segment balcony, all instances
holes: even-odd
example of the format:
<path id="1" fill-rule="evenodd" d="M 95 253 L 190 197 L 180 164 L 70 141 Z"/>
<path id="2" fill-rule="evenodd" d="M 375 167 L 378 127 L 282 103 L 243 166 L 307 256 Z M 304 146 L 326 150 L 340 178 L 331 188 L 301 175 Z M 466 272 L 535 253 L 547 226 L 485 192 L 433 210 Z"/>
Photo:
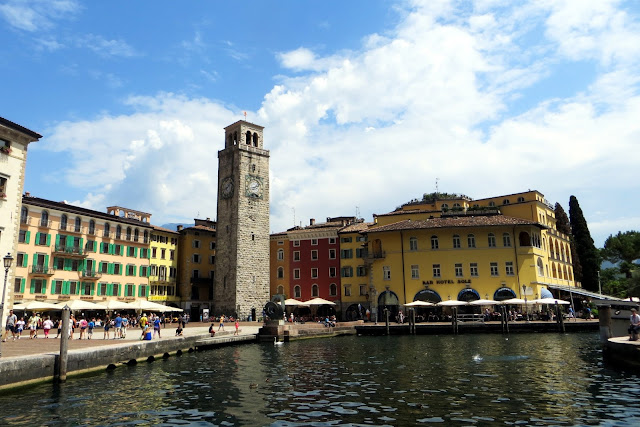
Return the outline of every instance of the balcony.
<path id="1" fill-rule="evenodd" d="M 21 217 L 20 219 L 20 223 L 26 225 L 30 225 L 31 221 L 31 217 L 29 216 L 25 216 L 27 217 Z"/>
<path id="2" fill-rule="evenodd" d="M 59 224 L 58 230 L 64 231 L 72 233 L 84 234 L 86 231 L 86 227 L 78 226 L 77 226 L 73 224 Z"/>
<path id="3" fill-rule="evenodd" d="M 361 258 L 368 260 L 382 259 L 386 258 L 386 254 L 385 251 L 381 250 L 367 251 L 369 250 L 363 250 L 362 253 Z"/>
<path id="4" fill-rule="evenodd" d="M 51 267 L 43 265 L 32 265 L 31 268 L 31 274 L 35 276 L 50 276 L 54 274 L 55 270 Z"/>
<path id="5" fill-rule="evenodd" d="M 83 258 L 89 255 L 80 247 L 61 245 L 55 245 L 54 249 L 54 253 L 61 254 L 72 257 L 79 257 Z"/>
<path id="6" fill-rule="evenodd" d="M 42 220 L 38 221 L 38 227 L 43 228 L 51 228 L 52 222 L 51 220 Z"/>
<path id="7" fill-rule="evenodd" d="M 100 272 L 93 271 L 87 270 L 79 270 L 78 273 L 81 279 L 86 280 L 98 280 L 102 277 L 102 273 Z"/>

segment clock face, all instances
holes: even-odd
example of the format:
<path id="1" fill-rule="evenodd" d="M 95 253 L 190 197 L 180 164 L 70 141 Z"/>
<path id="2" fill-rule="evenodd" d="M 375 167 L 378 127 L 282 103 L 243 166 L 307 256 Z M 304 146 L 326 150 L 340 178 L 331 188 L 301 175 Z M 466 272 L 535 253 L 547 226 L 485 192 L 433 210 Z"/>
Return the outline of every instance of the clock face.
<path id="1" fill-rule="evenodd" d="M 233 195 L 234 187 L 233 181 L 233 177 L 227 177 L 222 181 L 221 188 L 221 196 L 224 198 L 229 198 Z"/>
<path id="2" fill-rule="evenodd" d="M 246 177 L 246 195 L 250 197 L 262 197 L 262 181 L 259 177 L 251 176 L 250 175 Z"/>

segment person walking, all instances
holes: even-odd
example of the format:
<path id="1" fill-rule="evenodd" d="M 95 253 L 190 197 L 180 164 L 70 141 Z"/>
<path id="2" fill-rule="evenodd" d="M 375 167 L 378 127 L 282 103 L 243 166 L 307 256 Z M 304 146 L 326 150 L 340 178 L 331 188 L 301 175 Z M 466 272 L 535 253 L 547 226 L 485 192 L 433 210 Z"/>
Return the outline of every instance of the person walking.
<path id="1" fill-rule="evenodd" d="M 38 313 L 33 313 L 31 317 L 29 318 L 28 323 L 30 331 L 30 339 L 38 338 L 37 337 L 37 328 L 41 321 L 41 319 Z"/>
<path id="2" fill-rule="evenodd" d="M 103 327 L 104 331 L 103 339 L 109 339 L 111 325 L 111 321 L 109 316 L 107 315 L 105 318 Z"/>
<path id="3" fill-rule="evenodd" d="M 50 317 L 46 317 L 43 323 L 43 327 L 44 335 L 45 339 L 48 339 L 50 330 L 52 329 L 54 325 L 52 319 L 51 321 Z"/>
<path id="4" fill-rule="evenodd" d="M 89 340 L 92 338 L 93 332 L 95 325 L 95 318 L 93 318 L 88 322 L 87 339 Z"/>
<path id="5" fill-rule="evenodd" d="M 145 336 L 145 334 L 148 328 L 148 319 L 146 315 L 146 314 L 143 313 L 139 321 L 139 323 L 142 333 L 140 339 L 141 340 L 143 340 Z"/>
<path id="6" fill-rule="evenodd" d="M 116 317 L 114 320 L 114 335 L 113 339 L 121 338 L 122 336 L 122 318 L 119 313 L 116 313 Z"/>
<path id="7" fill-rule="evenodd" d="M 239 335 L 239 321 L 237 318 L 235 321 L 235 330 L 234 335 L 237 336 Z"/>
<path id="8" fill-rule="evenodd" d="M 18 340 L 19 339 L 21 338 L 21 335 L 24 329 L 26 324 L 23 317 L 20 317 L 16 323 L 15 329 L 16 333 L 15 334 Z"/>
<path id="9" fill-rule="evenodd" d="M 5 325 L 5 329 L 4 336 L 2 340 L 2 342 L 6 342 L 9 334 L 10 332 L 14 341 L 16 338 L 16 331 L 17 317 L 14 313 L 12 309 L 11 309 L 7 317 Z"/>
<path id="10" fill-rule="evenodd" d="M 224 332 L 224 322 L 225 316 L 223 313 L 220 317 L 218 332 L 221 328 Z"/>
<path id="11" fill-rule="evenodd" d="M 161 320 L 159 316 L 155 316 L 155 317 L 153 321 L 153 330 L 154 328 L 153 337 L 154 337 L 154 339 L 157 332 L 158 338 L 161 338 L 160 334 Z"/>
<path id="12" fill-rule="evenodd" d="M 86 338 L 85 334 L 86 334 L 88 326 L 88 322 L 87 322 L 86 318 L 83 317 L 79 322 L 80 332 L 80 338 L 78 339 L 83 339 L 84 336 Z"/>

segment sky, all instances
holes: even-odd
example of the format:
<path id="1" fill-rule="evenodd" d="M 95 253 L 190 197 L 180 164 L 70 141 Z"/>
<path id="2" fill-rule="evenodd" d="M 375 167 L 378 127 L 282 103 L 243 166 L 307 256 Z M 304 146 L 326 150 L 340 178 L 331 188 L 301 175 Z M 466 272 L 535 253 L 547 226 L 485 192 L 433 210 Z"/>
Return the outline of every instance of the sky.
<path id="1" fill-rule="evenodd" d="M 103 211 L 107 206 L 118 205 L 152 214 L 152 224 L 193 223 L 193 218 L 216 218 L 217 152 L 224 147 L 224 127 L 242 119 L 264 126 L 264 147 L 270 151 L 271 232 L 336 216 L 357 216 L 368 220 L 432 191 L 463 194 L 475 199 L 538 190 L 553 204 L 560 203 L 569 214 L 569 196 L 576 195 L 598 248 L 610 234 L 639 229 L 640 215 L 640 2 L 605 0 L 470 1 L 420 0 L 281 1 L 251 0 L 241 2 L 151 1 L 0 0 L 0 80 L 0 116 L 44 135 L 40 141 L 30 144 L 24 189 L 35 196 Z"/>

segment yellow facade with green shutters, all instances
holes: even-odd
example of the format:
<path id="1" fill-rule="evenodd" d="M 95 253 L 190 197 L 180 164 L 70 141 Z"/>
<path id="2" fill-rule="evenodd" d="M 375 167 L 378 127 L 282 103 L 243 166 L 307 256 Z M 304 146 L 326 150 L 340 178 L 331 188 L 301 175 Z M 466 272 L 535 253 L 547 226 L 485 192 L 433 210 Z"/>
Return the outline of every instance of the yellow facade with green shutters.
<path id="1" fill-rule="evenodd" d="M 434 301 L 450 300 L 527 298 L 532 299 L 540 298 L 549 285 L 575 286 L 569 248 L 569 237 L 556 230 L 554 210 L 539 191 L 530 191 L 512 195 L 476 200 L 465 197 L 410 203 L 390 213 L 374 217 L 375 224 L 367 230 L 367 254 L 365 259 L 370 270 L 369 294 L 374 306 L 394 306 L 397 311 L 401 305 L 418 299 Z"/>
<path id="2" fill-rule="evenodd" d="M 150 243 L 149 258 L 150 266 L 149 275 L 150 291 L 149 300 L 161 303 L 173 303 L 175 306 L 181 300 L 177 293 L 178 242 L 179 233 L 162 227 L 153 226 Z"/>
<path id="3" fill-rule="evenodd" d="M 340 245 L 340 267 L 341 299 L 341 310 L 346 320 L 353 320 L 364 317 L 363 311 L 369 308 L 369 268 L 365 262 L 364 255 L 366 252 L 366 235 L 361 232 L 368 230 L 372 223 L 357 222 L 349 225 L 341 229 L 338 234 Z M 358 317 L 357 310 L 361 311 Z"/>

